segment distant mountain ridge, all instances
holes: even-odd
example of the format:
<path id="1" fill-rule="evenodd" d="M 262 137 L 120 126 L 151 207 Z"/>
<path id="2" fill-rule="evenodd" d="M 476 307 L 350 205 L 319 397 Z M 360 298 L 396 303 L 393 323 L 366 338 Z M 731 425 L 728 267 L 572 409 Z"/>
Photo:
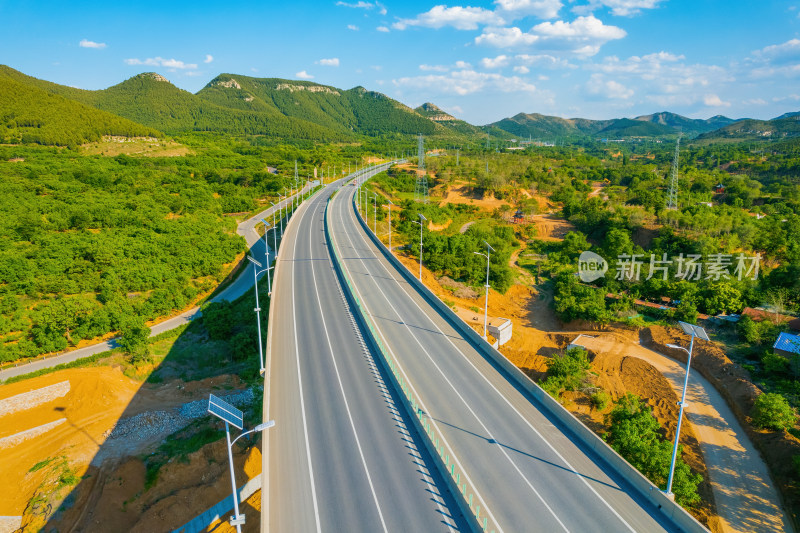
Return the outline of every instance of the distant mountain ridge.
<path id="1" fill-rule="evenodd" d="M 536 113 L 522 113 L 480 127 L 456 118 L 429 101 L 414 109 L 385 95 L 359 86 L 345 90 L 308 81 L 253 77 L 222 73 L 195 94 L 178 88 L 158 73 L 141 73 L 104 90 L 82 90 L 31 77 L 4 65 L 0 65 L 0 79 L 7 94 L 12 86 L 17 93 L 23 93 L 29 109 L 19 109 L 19 98 L 10 110 L 11 96 L 4 102 L 6 113 L 0 117 L 10 131 L 13 117 L 25 117 L 13 123 L 14 133 L 10 138 L 21 138 L 25 127 L 28 139 L 39 138 L 36 142 L 92 139 L 112 131 L 139 135 L 189 131 L 258 135 L 277 138 L 329 141 L 356 138 L 360 136 L 426 135 L 459 142 L 485 140 L 487 135 L 500 139 L 531 138 L 550 140 L 554 137 L 608 139 L 639 137 L 672 137 L 681 133 L 691 138 L 737 140 L 784 138 L 800 134 L 800 112 L 787 113 L 769 121 L 746 119 L 737 120 L 719 115 L 705 119 L 692 119 L 667 111 L 630 118 L 599 120 L 576 118 L 568 119 Z M 65 125 L 69 125 L 61 139 L 52 134 Z M 93 114 L 86 107 L 104 112 L 109 115 Z M 69 114 L 82 118 L 74 122 Z"/>
<path id="2" fill-rule="evenodd" d="M 785 139 L 800 136 L 800 112 L 787 113 L 775 119 L 767 120 L 746 119 L 732 123 L 716 130 L 700 135 L 697 139 L 708 140 L 720 140 L 739 141 L 762 140 Z"/>
<path id="3" fill-rule="evenodd" d="M 604 138 L 627 137 L 655 137 L 675 135 L 680 132 L 692 136 L 708 132 L 733 123 L 734 119 L 718 115 L 707 119 L 692 119 L 673 113 L 664 111 L 657 113 L 630 118 L 599 120 L 576 118 L 567 119 L 535 113 L 530 114 L 522 113 L 490 124 L 520 137 L 546 138 L 559 137 L 595 137 Z"/>

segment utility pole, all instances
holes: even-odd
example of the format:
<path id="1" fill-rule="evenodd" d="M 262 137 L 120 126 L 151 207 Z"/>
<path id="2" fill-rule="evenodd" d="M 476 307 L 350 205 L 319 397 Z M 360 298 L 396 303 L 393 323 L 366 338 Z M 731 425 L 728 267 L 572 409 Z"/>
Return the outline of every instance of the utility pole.
<path id="1" fill-rule="evenodd" d="M 487 253 L 485 254 L 478 252 L 473 252 L 474 254 L 479 255 L 486 257 L 487 261 L 486 272 L 485 295 L 485 305 L 484 332 L 483 337 L 486 341 L 487 337 L 488 325 L 488 298 L 490 285 L 489 284 L 489 275 L 490 257 L 490 253 L 495 250 L 490 246 L 488 242 L 484 240 L 483 242 L 487 247 Z"/>
<path id="2" fill-rule="evenodd" d="M 421 201 L 424 203 L 428 203 L 428 186 L 424 160 L 425 150 L 424 152 L 423 136 L 419 133 L 418 140 L 418 163 L 417 178 L 415 188 L 415 201 Z"/>
<path id="3" fill-rule="evenodd" d="M 667 202 L 667 209 L 674 210 L 678 208 L 677 202 L 678 188 L 678 175 L 679 153 L 679 147 L 682 134 L 681 132 L 677 139 L 671 174 L 671 179 Z"/>

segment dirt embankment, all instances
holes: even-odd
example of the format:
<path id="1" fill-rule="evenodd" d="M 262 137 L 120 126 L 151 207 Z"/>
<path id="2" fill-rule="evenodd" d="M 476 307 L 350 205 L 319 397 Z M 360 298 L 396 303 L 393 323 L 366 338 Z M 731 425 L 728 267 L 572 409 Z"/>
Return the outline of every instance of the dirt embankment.
<path id="1" fill-rule="evenodd" d="M 74 504 L 47 525 L 61 531 L 87 531 L 107 529 L 112 523 L 115 530 L 147 533 L 157 531 L 171 531 L 181 526 L 208 508 L 229 496 L 231 489 L 225 439 L 204 446 L 182 460 L 175 460 L 162 467 L 156 486 L 145 491 L 145 466 L 139 459 L 129 459 L 114 467 L 90 468 L 89 473 L 96 481 L 79 488 L 74 498 Z M 238 475 L 237 484 L 240 485 L 261 473 L 261 454 L 257 446 L 244 450 L 235 445 L 234 464 Z M 258 524 L 258 516 L 251 514 L 248 521 Z"/>
<path id="2" fill-rule="evenodd" d="M 786 431 L 778 432 L 753 429 L 749 415 L 756 397 L 762 392 L 753 383 L 748 372 L 732 362 L 718 346 L 696 339 L 693 351 L 692 367 L 705 377 L 725 398 L 738 420 L 766 462 L 774 481 L 779 487 L 784 499 L 784 506 L 796 529 L 800 529 L 800 487 L 796 481 L 797 477 L 793 461 L 794 456 L 800 456 L 800 440 Z M 677 330 L 660 327 L 653 327 L 642 330 L 641 335 L 642 344 L 685 363 L 687 357 L 685 352 L 666 347 L 668 343 L 688 346 L 689 337 Z"/>

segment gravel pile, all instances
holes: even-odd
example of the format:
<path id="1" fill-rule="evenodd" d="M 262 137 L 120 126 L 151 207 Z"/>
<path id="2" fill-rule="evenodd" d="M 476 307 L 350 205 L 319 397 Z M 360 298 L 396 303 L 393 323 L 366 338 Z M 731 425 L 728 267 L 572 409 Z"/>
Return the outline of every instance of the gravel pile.
<path id="1" fill-rule="evenodd" d="M 208 400 L 204 399 L 186 403 L 180 407 L 169 410 L 149 411 L 121 420 L 109 431 L 104 435 L 110 439 L 130 437 L 140 440 L 146 440 L 157 435 L 174 432 L 188 425 L 192 420 L 207 414 Z M 252 389 L 247 390 L 220 397 L 229 403 L 241 408 L 251 405 L 255 399 L 255 395 Z"/>
<path id="2" fill-rule="evenodd" d="M 208 400 L 204 399 L 187 403 L 180 407 L 179 411 L 180 415 L 192 419 L 202 416 L 207 414 L 208 404 Z M 241 408 L 249 406 L 253 403 L 255 396 L 252 388 L 247 390 L 227 395 L 227 396 L 217 395 L 222 399 L 235 406 Z"/>

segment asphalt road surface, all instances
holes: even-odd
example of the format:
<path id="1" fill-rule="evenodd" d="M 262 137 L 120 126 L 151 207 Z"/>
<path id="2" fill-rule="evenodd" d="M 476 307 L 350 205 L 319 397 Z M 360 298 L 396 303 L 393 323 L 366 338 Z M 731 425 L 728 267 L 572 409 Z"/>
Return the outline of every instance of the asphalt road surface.
<path id="1" fill-rule="evenodd" d="M 330 186 L 301 207 L 287 229 L 278 259 L 267 345 L 264 420 L 275 419 L 276 425 L 265 432 L 263 443 L 262 530 L 275 533 L 296 532 L 467 531 L 466 526 L 416 433 L 389 381 L 364 342 L 335 273 L 325 241 L 323 217 L 328 197 L 336 186 Z"/>
<path id="2" fill-rule="evenodd" d="M 436 431 L 455 453 L 457 468 L 465 473 L 476 492 L 478 502 L 498 531 L 512 532 L 669 531 L 677 529 L 652 505 L 640 499 L 630 486 L 591 451 L 586 448 L 531 398 L 506 379 L 496 367 L 488 361 L 406 281 L 368 238 L 356 219 L 352 204 L 353 187 L 345 187 L 331 202 L 329 215 L 332 239 L 360 298 L 393 356 Z"/>

